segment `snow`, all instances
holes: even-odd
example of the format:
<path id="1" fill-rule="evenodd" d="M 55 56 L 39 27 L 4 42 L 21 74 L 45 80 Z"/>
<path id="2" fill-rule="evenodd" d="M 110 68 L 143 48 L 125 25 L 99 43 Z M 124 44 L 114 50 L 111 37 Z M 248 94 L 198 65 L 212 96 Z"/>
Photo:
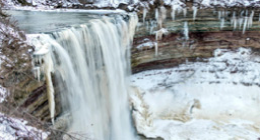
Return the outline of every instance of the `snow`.
<path id="1" fill-rule="evenodd" d="M 23 7 L 29 9 L 53 9 L 55 5 L 56 6 L 57 6 L 57 2 L 53 2 L 46 0 L 27 0 L 25 1 L 33 6 L 21 6 L 21 5 L 19 2 L 18 4 L 16 0 L 8 0 L 4 1 L 5 6 L 7 7 L 16 8 L 14 9 L 19 9 Z M 72 7 L 72 5 L 77 4 L 81 4 L 77 1 L 79 0 L 69 0 L 71 1 L 64 0 L 60 0 L 59 4 L 61 4 L 61 2 L 64 7 Z"/>
<path id="2" fill-rule="evenodd" d="M 10 117 L 1 113 L 0 114 L 0 139 L 7 140 L 15 140 L 21 138 L 32 138 L 36 140 L 46 139 L 48 135 L 48 133 L 41 131 L 43 130 L 38 130 L 38 129 L 31 126 L 27 125 L 27 121 L 20 119 Z"/>
<path id="3" fill-rule="evenodd" d="M 205 60 L 208 62 L 196 62 L 192 63 L 188 62 L 177 67 L 166 69 L 145 71 L 132 76 L 133 91 L 131 95 L 131 99 L 134 109 L 133 114 L 134 120 L 138 133 L 143 134 L 148 137 L 153 138 L 160 137 L 166 140 L 185 140 L 189 139 L 202 140 L 213 140 L 220 139 L 224 140 L 233 139 L 246 139 L 253 140 L 259 138 L 259 123 L 260 121 L 259 108 L 260 99 L 259 101 L 260 84 L 259 80 L 260 72 L 259 70 L 260 64 L 259 56 L 255 56 L 251 50 L 246 48 L 240 48 L 234 51 L 223 49 L 217 49 L 214 53 L 214 57 Z"/>
<path id="4" fill-rule="evenodd" d="M 155 37 L 156 41 L 161 40 L 163 35 L 167 35 L 169 33 L 167 29 L 163 28 L 162 28 L 157 31 L 155 31 Z M 155 56 L 158 56 L 158 42 L 154 43 L 155 45 Z M 159 27 L 162 27 L 162 23 L 161 26 Z"/>
<path id="5" fill-rule="evenodd" d="M 7 93 L 6 88 L 5 88 L 0 85 L 0 103 L 2 103 L 5 99 L 7 95 Z"/>
<path id="6" fill-rule="evenodd" d="M 16 3 L 16 2 L 11 0 L 7 0 L 6 2 L 5 0 L 5 4 L 7 8 L 17 9 L 22 10 L 52 10 L 56 8 L 53 8 L 58 6 L 58 4 L 62 5 L 62 7 L 71 8 L 74 6 L 72 5 L 83 5 L 82 3 L 81 3 L 77 0 L 63 0 L 58 3 L 57 2 L 53 2 L 46 0 L 26 0 L 27 2 L 28 3 L 32 5 L 33 6 L 21 6 L 21 5 Z M 98 7 L 96 8 L 110 7 L 117 8 L 121 2 L 126 4 L 130 1 L 123 0 L 107 1 L 101 0 L 99 1 L 95 1 L 94 4 L 86 4 L 84 5 L 85 7 L 89 6 Z M 134 1 L 134 3 L 137 3 L 139 1 L 135 0 Z"/>
<path id="7" fill-rule="evenodd" d="M 120 9 L 110 10 L 97 9 L 93 10 L 87 9 L 66 9 L 62 8 L 58 9 L 51 9 L 41 8 L 37 8 L 25 6 L 23 7 L 13 7 L 12 10 L 18 10 L 29 11 L 33 11 L 50 12 L 60 12 L 75 13 L 73 12 L 81 13 L 98 14 L 122 14 L 127 12 L 125 11 Z"/>
<path id="8" fill-rule="evenodd" d="M 6 88 L 2 87 L 2 85 L 0 85 L 0 103 L 2 103 L 5 99 L 7 95 L 7 93 Z M 0 60 L 0 70 L 1 68 L 1 58 Z"/>
<path id="9" fill-rule="evenodd" d="M 21 36 L 17 30 L 16 32 L 16 29 L 8 24 L 5 23 L 5 19 L 2 19 L 1 17 L 0 28 L 0 48 L 3 47 L 3 41 L 7 41 L 7 36 L 8 38 L 8 45 L 10 45 L 13 41 L 13 39 L 17 39 L 21 39 Z M 12 62 L 10 60 L 9 56 L 6 55 L 0 51 L 0 70 L 1 68 L 1 64 L 3 61 L 10 62 L 5 65 L 7 67 L 12 67 Z M 2 85 L 0 83 L 0 103 L 2 103 L 8 95 L 7 89 Z M 10 39 L 11 37 L 12 39 Z M 22 43 L 22 40 L 21 41 Z"/>
<path id="10" fill-rule="evenodd" d="M 72 6 L 82 5 L 80 6 L 89 7 L 103 8 L 105 7 L 118 8 L 120 3 L 126 4 L 128 5 L 128 9 L 131 10 L 139 11 L 139 7 L 142 7 L 147 9 L 150 5 L 154 5 L 155 1 L 155 0 L 142 1 L 138 0 L 110 0 L 112 1 L 106 0 L 100 0 L 96 1 L 95 0 L 93 4 L 85 4 L 85 5 L 81 3 L 77 0 L 61 0 L 59 4 L 66 8 L 75 8 Z M 258 0 L 194 0 L 194 8 L 196 5 L 199 9 L 206 8 L 213 8 L 217 6 L 220 7 L 231 7 L 235 6 L 246 7 L 260 7 L 260 1 Z M 15 1 L 9 0 L 5 1 L 4 0 L 5 6 L 5 8 L 11 9 L 22 10 L 53 10 L 59 5 L 55 2 L 50 1 L 52 0 L 27 0 L 28 3 L 32 4 L 32 6 L 22 6 Z M 176 10 L 180 11 L 181 10 L 185 10 L 186 5 L 183 1 L 179 0 L 164 0 L 164 5 L 168 5 L 172 7 L 172 17 L 175 18 L 175 14 Z M 184 14 L 186 14 L 185 11 Z"/>
<path id="11" fill-rule="evenodd" d="M 41 56 L 42 54 L 42 56 L 48 53 L 50 48 L 51 48 L 48 43 L 49 35 L 41 34 L 27 34 L 27 43 L 33 46 L 34 46 L 35 52 L 34 50 L 34 55 L 39 56 Z"/>
<path id="12" fill-rule="evenodd" d="M 156 42 L 154 42 L 146 38 L 145 40 L 144 38 L 144 43 L 142 43 L 136 47 L 137 49 L 141 51 L 145 49 L 151 49 L 156 46 Z"/>
<path id="13" fill-rule="evenodd" d="M 243 6 L 247 7 L 250 6 L 259 7 L 260 5 L 260 1 L 258 0 L 250 0 L 252 1 L 248 0 L 202 0 L 204 1 L 200 0 L 196 0 L 195 2 L 196 2 L 200 3 L 201 7 L 212 7 L 217 6 L 226 7 L 239 6 Z"/>
<path id="14" fill-rule="evenodd" d="M 161 40 L 163 35 L 167 35 L 169 32 L 166 28 L 163 28 L 159 29 L 159 30 L 154 32 L 155 34 L 156 41 L 157 40 Z"/>

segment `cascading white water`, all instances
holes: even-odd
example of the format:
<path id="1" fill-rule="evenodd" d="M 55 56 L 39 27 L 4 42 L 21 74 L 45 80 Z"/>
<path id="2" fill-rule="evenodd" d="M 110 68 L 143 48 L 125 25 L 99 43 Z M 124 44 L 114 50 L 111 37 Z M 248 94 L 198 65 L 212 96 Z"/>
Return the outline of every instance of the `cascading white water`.
<path id="1" fill-rule="evenodd" d="M 52 46 L 53 51 L 51 51 L 55 71 L 61 75 L 56 78 L 61 83 L 65 83 L 65 88 L 63 93 L 61 93 L 64 106 L 69 106 L 69 109 L 72 115 L 72 120 L 69 131 L 81 134 L 86 134 L 90 139 L 105 140 L 131 140 L 136 139 L 131 124 L 131 118 L 129 110 L 128 97 L 129 86 L 128 83 L 128 77 L 130 74 L 130 47 L 133 37 L 135 28 L 138 21 L 136 15 L 125 15 L 124 17 L 120 16 L 117 16 L 113 18 L 105 17 L 98 19 L 92 20 L 87 24 L 53 33 L 52 35 L 47 37 L 49 45 Z"/>

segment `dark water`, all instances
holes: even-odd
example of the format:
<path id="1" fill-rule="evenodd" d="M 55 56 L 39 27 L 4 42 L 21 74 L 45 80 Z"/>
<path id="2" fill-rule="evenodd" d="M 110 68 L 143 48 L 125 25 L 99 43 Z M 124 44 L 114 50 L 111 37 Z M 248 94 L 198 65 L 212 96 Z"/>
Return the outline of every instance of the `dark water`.
<path id="1" fill-rule="evenodd" d="M 12 18 L 12 19 L 17 21 L 20 29 L 25 31 L 26 33 L 31 34 L 46 32 L 52 32 L 58 29 L 67 28 L 65 27 L 76 25 L 87 23 L 88 21 L 92 19 L 96 19 L 100 18 L 105 15 L 113 15 L 119 13 L 115 11 L 104 11 L 106 10 L 98 11 L 100 10 L 91 11 L 71 12 L 67 12 L 47 11 L 29 11 L 13 10 L 4 11 L 13 17 Z"/>

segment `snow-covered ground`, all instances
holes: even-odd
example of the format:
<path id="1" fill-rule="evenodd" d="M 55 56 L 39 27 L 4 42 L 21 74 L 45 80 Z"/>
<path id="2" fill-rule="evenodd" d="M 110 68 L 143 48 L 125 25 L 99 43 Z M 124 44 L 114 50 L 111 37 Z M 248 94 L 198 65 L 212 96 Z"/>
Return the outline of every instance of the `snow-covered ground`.
<path id="1" fill-rule="evenodd" d="M 2 87 L 2 85 L 0 85 L 0 103 L 4 101 L 6 97 L 7 93 L 6 95 L 6 88 Z M 1 65 L 2 61 L 0 58 L 0 68 L 1 70 Z"/>
<path id="2" fill-rule="evenodd" d="M 64 6 L 65 7 L 72 7 L 72 5 L 77 4 L 79 4 L 78 0 L 60 0 L 56 2 L 53 2 L 49 0 L 25 0 L 27 3 L 31 5 L 32 6 L 22 6 L 21 3 L 16 0 L 6 0 L 2 2 L 4 3 L 6 7 L 11 7 L 13 9 L 52 9 L 59 4 L 60 5 Z"/>
<path id="3" fill-rule="evenodd" d="M 26 139 L 30 139 L 39 140 L 46 139 L 48 135 L 48 133 L 42 131 L 35 128 L 31 126 L 27 125 L 27 121 L 20 119 L 13 118 L 8 116 L 1 113 L 0 114 L 0 139 L 3 140 L 9 140 Z"/>
<path id="4" fill-rule="evenodd" d="M 7 93 L 6 88 L 5 88 L 0 85 L 0 103 L 2 103 L 5 99 L 7 95 Z"/>
<path id="5" fill-rule="evenodd" d="M 13 28 L 15 27 L 10 26 L 4 22 L 7 22 L 3 19 L 1 19 L 0 26 L 0 48 L 2 47 L 4 42 L 2 41 L 6 41 L 6 35 L 10 36 L 14 38 L 20 38 L 20 36 L 18 32 Z M 3 87 L 0 83 L 0 103 L 4 101 L 7 95 L 7 91 L 5 87 Z M 0 52 L 0 69 L 1 71 L 1 66 L 2 62 L 6 61 L 6 60 L 8 61 L 9 60 L 8 57 L 1 52 L 2 50 Z M 8 40 L 8 44 L 7 45 L 11 44 L 13 40 Z M 9 66 L 9 64 L 5 64 L 8 66 Z"/>
<path id="6" fill-rule="evenodd" d="M 130 10 L 134 9 L 138 10 L 136 6 L 140 6 L 145 8 L 149 8 L 148 4 L 149 5 L 154 5 L 152 4 L 157 3 L 156 0 L 149 0 L 145 1 L 137 0 L 97 0 L 92 2 L 94 3 L 90 4 L 83 4 L 77 0 L 61 0 L 57 1 L 45 0 L 26 0 L 26 1 L 30 6 L 21 6 L 21 2 L 20 4 L 17 0 L 5 0 L 7 1 L 3 1 L 6 7 L 8 7 L 12 9 L 23 10 L 37 10 L 35 9 L 42 10 L 54 9 L 59 6 L 59 7 L 68 8 L 73 8 L 73 6 L 80 5 L 84 7 L 93 7 L 100 8 L 109 7 L 116 8 L 120 6 L 118 5 L 122 3 L 124 4 L 128 4 L 129 11 Z M 246 7 L 260 7 L 260 0 L 194 0 L 194 6 L 198 7 L 199 8 L 212 8 L 216 6 L 221 7 L 231 7 L 235 6 Z M 180 0 L 162 0 L 164 1 L 164 5 L 168 5 L 172 6 L 173 9 L 181 9 L 185 7 L 186 7 L 186 3 L 184 1 Z"/>
<path id="7" fill-rule="evenodd" d="M 259 130 L 260 114 L 259 116 L 260 102 L 259 96 L 260 90 L 259 86 L 260 64 L 259 55 L 255 55 L 250 49 L 242 48 L 237 49 L 239 50 L 233 51 L 222 49 L 217 49 L 214 53 L 215 57 L 207 59 L 209 62 L 187 62 L 177 67 L 167 69 L 146 71 L 133 75 L 131 79 L 133 87 L 133 91 L 131 95 L 131 99 L 133 106 L 133 115 L 136 127 L 139 133 L 152 138 L 161 137 L 167 140 L 215 140 L 219 139 L 226 140 L 233 139 L 256 140 L 260 137 Z"/>

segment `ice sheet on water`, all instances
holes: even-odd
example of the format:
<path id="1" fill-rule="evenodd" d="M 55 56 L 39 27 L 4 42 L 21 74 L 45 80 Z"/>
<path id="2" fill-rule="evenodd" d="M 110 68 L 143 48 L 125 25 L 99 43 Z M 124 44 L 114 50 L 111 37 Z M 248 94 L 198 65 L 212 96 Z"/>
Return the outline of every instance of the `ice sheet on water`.
<path id="1" fill-rule="evenodd" d="M 193 63 L 187 62 L 177 67 L 166 69 L 145 71 L 132 76 L 132 83 L 135 87 L 135 92 L 132 92 L 131 99 L 135 111 L 133 114 L 136 124 L 138 132 L 148 137 L 161 137 L 167 140 L 178 139 L 184 140 L 190 138 L 202 140 L 217 139 L 231 139 L 239 137 L 246 139 L 255 139 L 259 137 L 259 128 L 255 128 L 259 126 L 259 90 L 260 61 L 258 55 L 253 55 L 252 49 L 240 48 L 235 51 L 223 49 L 217 49 L 214 53 L 215 57 L 207 59 L 207 62 L 197 62 Z"/>

